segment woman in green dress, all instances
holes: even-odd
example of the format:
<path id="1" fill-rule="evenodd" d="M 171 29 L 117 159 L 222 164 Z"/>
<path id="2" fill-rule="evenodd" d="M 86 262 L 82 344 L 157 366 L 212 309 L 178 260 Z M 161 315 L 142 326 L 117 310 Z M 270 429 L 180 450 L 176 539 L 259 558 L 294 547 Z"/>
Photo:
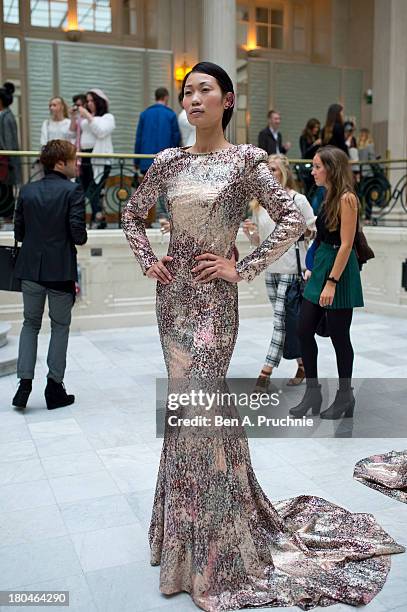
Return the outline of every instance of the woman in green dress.
<path id="1" fill-rule="evenodd" d="M 326 146 L 319 149 L 313 159 L 313 175 L 317 186 L 326 187 L 326 196 L 316 221 L 318 246 L 311 275 L 306 285 L 300 316 L 299 331 L 307 385 L 305 394 L 301 402 L 289 411 L 293 416 L 304 416 L 311 408 L 314 415 L 319 414 L 321 418 L 330 419 L 353 416 L 354 405 L 355 401 L 351 384 L 354 354 L 350 336 L 350 329 L 354 307 L 364 306 L 358 259 L 354 246 L 358 220 L 359 203 L 354 190 L 352 173 L 347 155 L 337 147 Z M 317 365 L 318 350 L 315 335 L 319 323 L 326 310 L 330 335 L 336 355 L 339 381 L 339 387 L 334 401 L 324 412 L 320 413 L 322 401 L 321 387 L 318 382 Z"/>

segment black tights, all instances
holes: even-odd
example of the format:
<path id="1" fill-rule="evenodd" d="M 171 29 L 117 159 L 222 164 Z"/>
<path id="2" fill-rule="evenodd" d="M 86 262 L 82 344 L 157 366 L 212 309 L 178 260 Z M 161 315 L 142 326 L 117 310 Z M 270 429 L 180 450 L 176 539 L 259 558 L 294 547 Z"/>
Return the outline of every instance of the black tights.
<path id="1" fill-rule="evenodd" d="M 350 384 L 352 375 L 354 354 L 350 336 L 350 327 L 353 313 L 353 309 L 349 308 L 342 309 L 327 309 L 328 325 L 331 339 L 336 355 L 336 357 L 340 388 L 347 388 Z M 325 310 L 324 308 L 311 302 L 304 298 L 302 302 L 298 329 L 298 333 L 301 345 L 303 363 L 307 380 L 311 384 L 315 384 L 318 378 L 317 369 L 317 363 L 318 349 L 315 337 L 316 330 L 319 322 Z"/>

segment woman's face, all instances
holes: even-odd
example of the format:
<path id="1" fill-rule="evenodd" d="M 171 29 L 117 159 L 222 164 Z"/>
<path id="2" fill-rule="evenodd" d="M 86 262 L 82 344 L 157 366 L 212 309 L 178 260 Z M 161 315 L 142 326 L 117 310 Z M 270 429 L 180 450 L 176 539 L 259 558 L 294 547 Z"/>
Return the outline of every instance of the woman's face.
<path id="1" fill-rule="evenodd" d="M 92 95 L 91 94 L 87 94 L 86 99 L 87 100 L 86 105 L 87 108 L 91 114 L 95 114 L 96 110 L 96 106 Z"/>
<path id="2" fill-rule="evenodd" d="M 312 128 L 312 133 L 314 136 L 318 136 L 320 131 L 320 126 L 321 125 L 317 124 Z"/>
<path id="3" fill-rule="evenodd" d="M 276 160 L 273 160 L 269 162 L 269 167 L 274 176 L 275 179 L 281 184 L 282 184 L 282 173 L 279 165 Z"/>
<path id="4" fill-rule="evenodd" d="M 315 182 L 317 186 L 327 186 L 327 173 L 319 155 L 317 153 L 313 159 L 312 163 L 313 167 L 311 173 L 314 178 Z"/>
<path id="5" fill-rule="evenodd" d="M 207 128 L 215 125 L 221 123 L 224 111 L 230 103 L 227 98 L 223 93 L 216 79 L 208 74 L 192 72 L 187 79 L 184 89 L 184 95 L 182 103 L 187 115 L 188 121 L 198 128 Z"/>
<path id="6" fill-rule="evenodd" d="M 49 110 L 52 116 L 54 117 L 58 117 L 62 115 L 63 113 L 63 107 L 60 99 L 56 98 L 55 98 L 50 101 L 49 106 Z"/>
<path id="7" fill-rule="evenodd" d="M 345 117 L 344 116 L 344 111 L 342 108 L 339 114 L 339 116 L 342 122 L 344 122 Z"/>

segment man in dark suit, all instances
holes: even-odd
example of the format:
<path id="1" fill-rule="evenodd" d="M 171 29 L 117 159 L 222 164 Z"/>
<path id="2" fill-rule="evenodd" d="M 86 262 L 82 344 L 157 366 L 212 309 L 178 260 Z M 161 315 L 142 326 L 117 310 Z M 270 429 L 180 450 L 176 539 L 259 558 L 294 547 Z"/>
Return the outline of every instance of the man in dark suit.
<path id="1" fill-rule="evenodd" d="M 291 147 L 291 143 L 287 142 L 283 144 L 281 132 L 279 130 L 281 119 L 280 113 L 275 110 L 270 110 L 268 114 L 268 126 L 259 133 L 258 140 L 258 146 L 266 151 L 268 155 L 275 154 L 286 154 Z"/>
<path id="2" fill-rule="evenodd" d="M 66 140 L 51 140 L 43 147 L 40 158 L 46 174 L 42 180 L 26 184 L 20 191 L 15 213 L 15 239 L 23 243 L 15 266 L 15 276 L 22 280 L 22 289 L 24 308 L 24 324 L 20 335 L 17 374 L 20 384 L 12 403 L 16 407 L 25 408 L 31 391 L 37 354 L 37 341 L 42 322 L 46 296 L 48 299 L 51 333 L 47 359 L 48 369 L 45 397 L 48 410 L 73 404 L 75 397 L 67 394 L 63 383 L 72 307 L 75 299 L 75 283 L 77 276 L 76 245 L 86 244 L 87 238 L 85 215 L 85 198 L 81 186 L 68 180 L 75 177 L 75 163 L 76 147 Z"/>

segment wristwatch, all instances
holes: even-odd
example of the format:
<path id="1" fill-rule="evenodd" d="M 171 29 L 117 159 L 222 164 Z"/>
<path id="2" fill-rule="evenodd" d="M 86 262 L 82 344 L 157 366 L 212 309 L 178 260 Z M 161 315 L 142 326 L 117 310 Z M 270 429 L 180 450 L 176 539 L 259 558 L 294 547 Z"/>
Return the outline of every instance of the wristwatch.
<path id="1" fill-rule="evenodd" d="M 330 281 L 334 283 L 335 285 L 338 284 L 339 280 L 335 279 L 333 276 L 329 276 L 331 277 L 328 277 L 327 281 Z"/>

